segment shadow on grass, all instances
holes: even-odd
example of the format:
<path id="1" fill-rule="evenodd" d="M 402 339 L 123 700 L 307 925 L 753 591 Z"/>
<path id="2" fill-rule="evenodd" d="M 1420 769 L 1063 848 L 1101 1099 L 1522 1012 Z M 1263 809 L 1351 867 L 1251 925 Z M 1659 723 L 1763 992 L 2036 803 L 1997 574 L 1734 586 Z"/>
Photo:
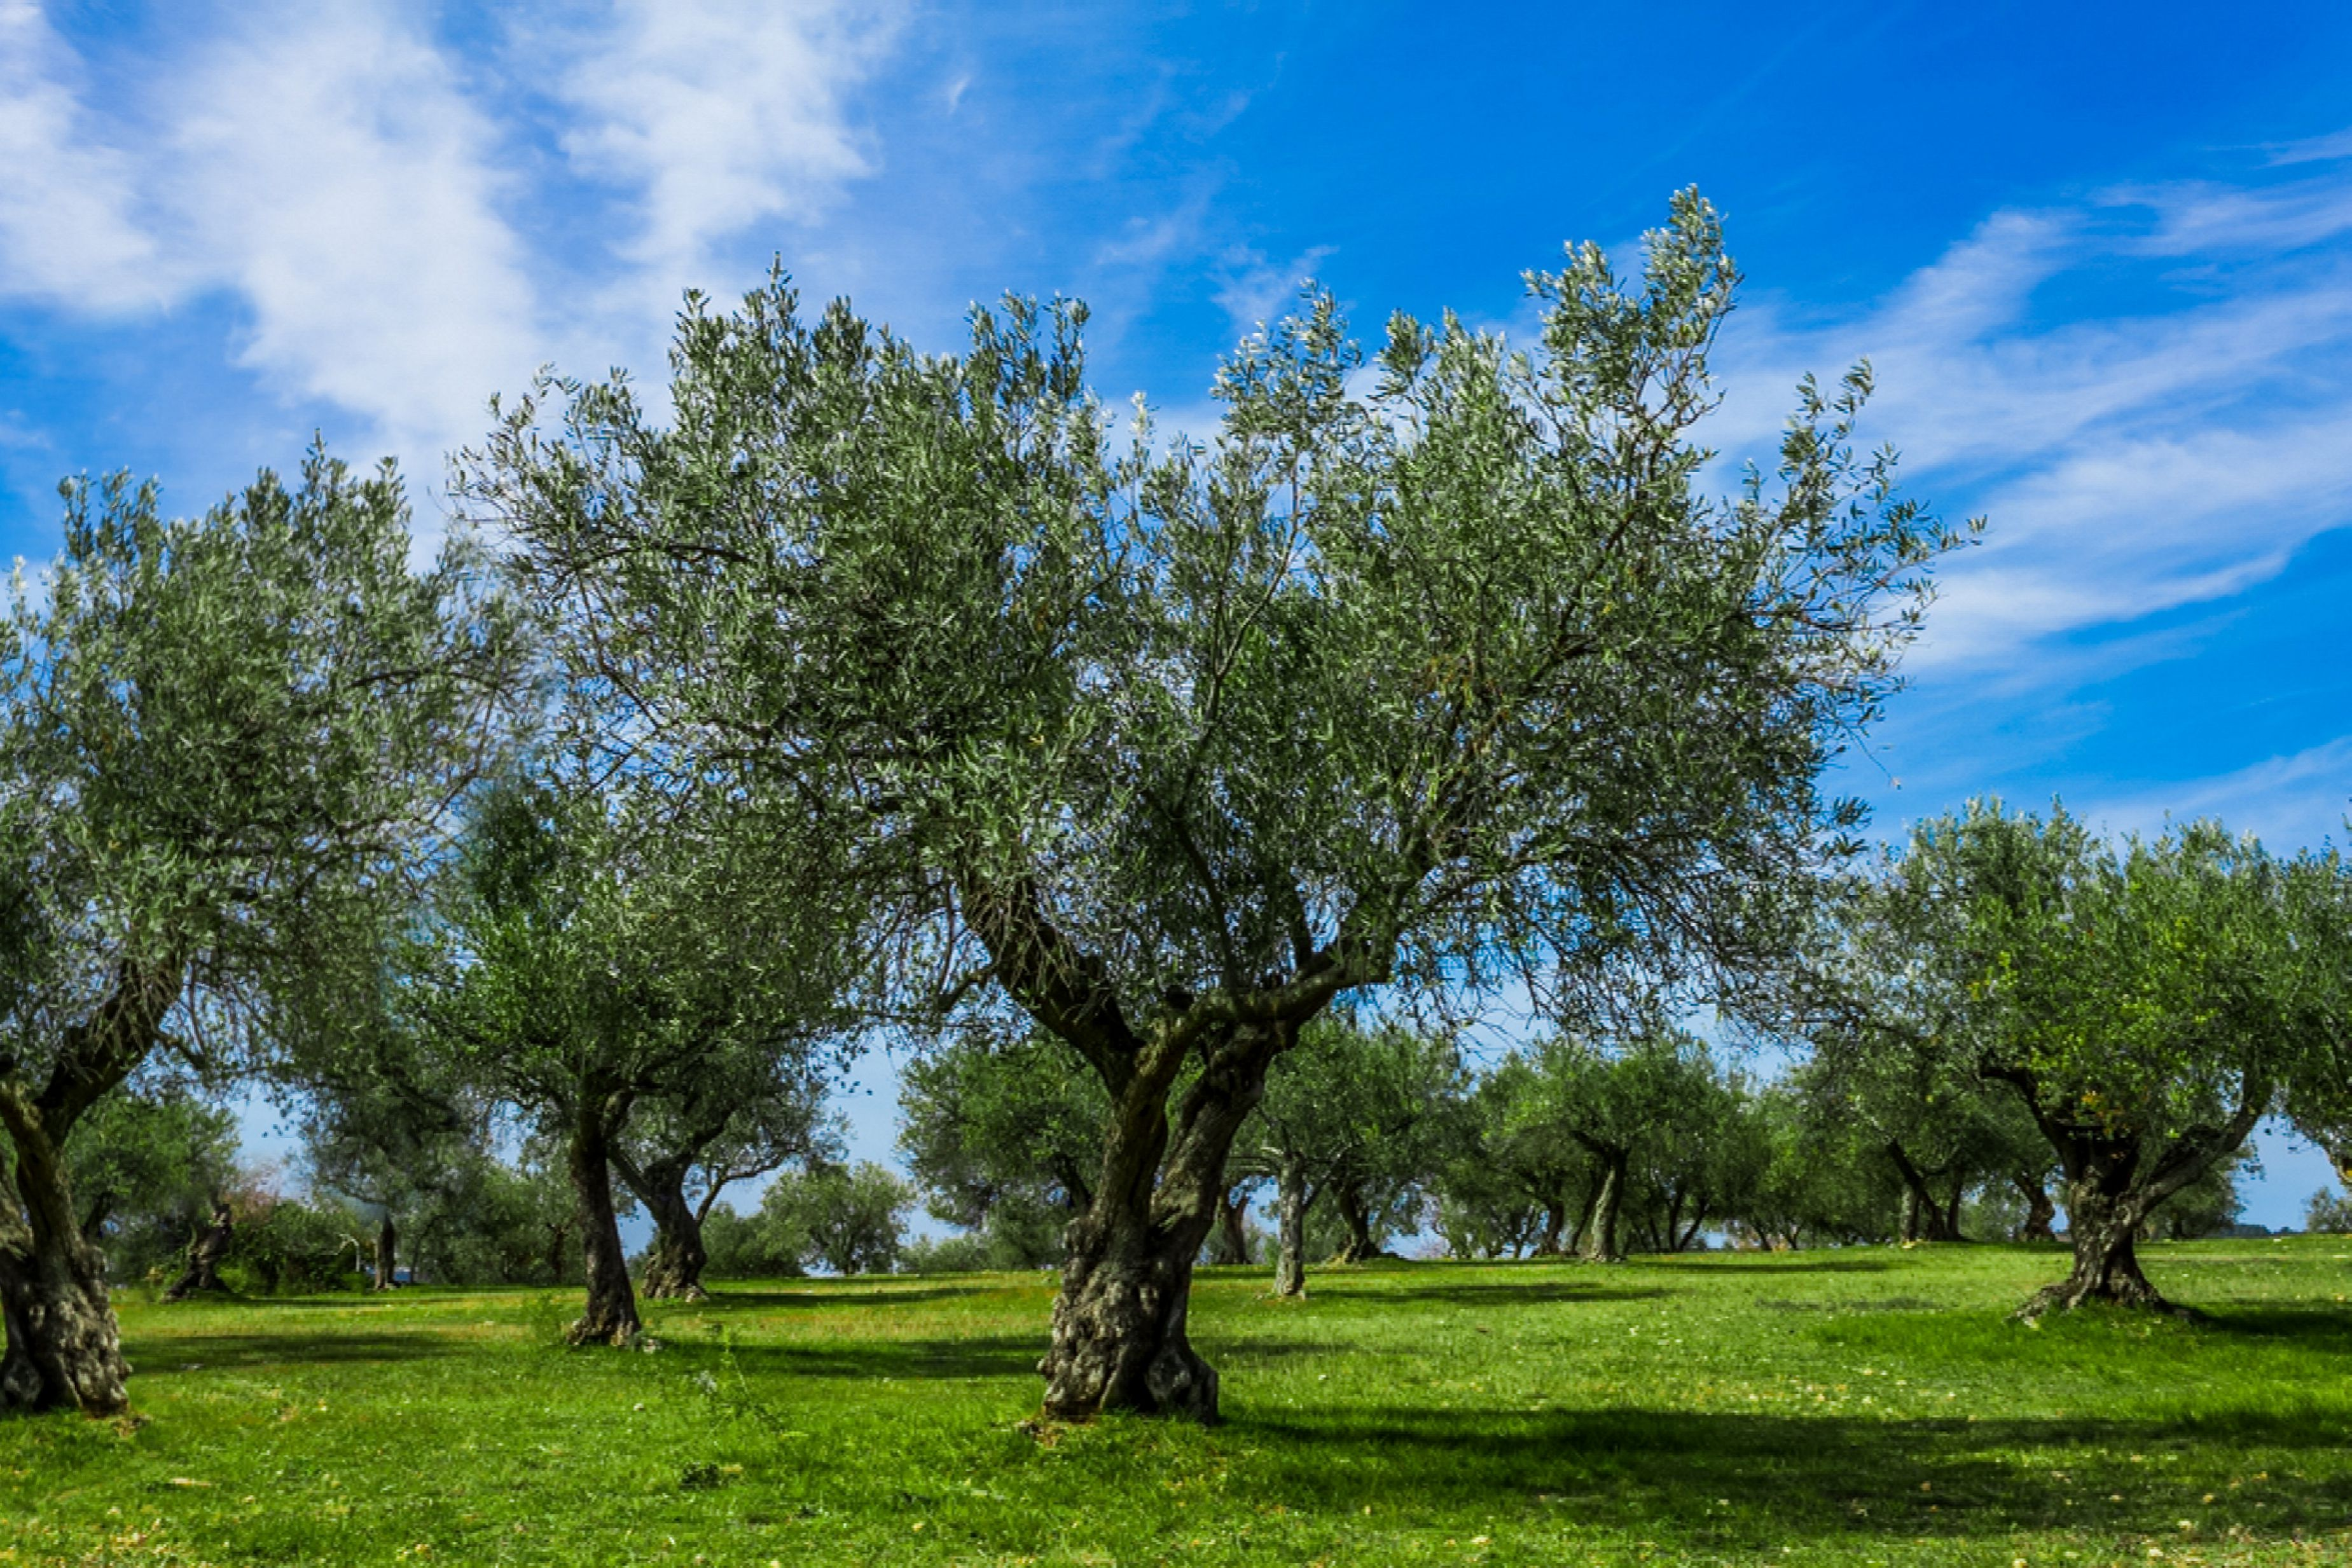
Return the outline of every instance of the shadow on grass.
<path id="1" fill-rule="evenodd" d="M 2257 1339 L 2290 1342 L 2300 1347 L 2352 1356 L 2352 1311 L 2241 1306 L 2224 1303 L 2209 1308 L 2202 1327 L 2215 1333 Z"/>
<path id="2" fill-rule="evenodd" d="M 1433 1301 L 1479 1307 L 1551 1303 L 1591 1303 L 1650 1300 L 1669 1294 L 1662 1288 L 1620 1288 L 1605 1283 L 1606 1276 L 1595 1275 L 1578 1278 L 1533 1281 L 1472 1281 L 1441 1286 L 1420 1284 L 1408 1294 L 1378 1291 L 1348 1291 L 1345 1281 L 1328 1281 L 1328 1293 L 1355 1304 L 1387 1304 L 1415 1311 Z M 1310 1300 L 1318 1284 L 1327 1284 L 1310 1278 Z"/>
<path id="3" fill-rule="evenodd" d="M 2176 1541 L 2246 1526 L 2263 1533 L 2344 1529 L 2352 1486 L 2341 1465 L 2346 1424 L 2314 1414 L 2240 1412 L 2179 1419 L 1886 1419 L 1640 1411 L 1478 1412 L 1382 1406 L 1307 1416 L 1260 1412 L 1237 1400 L 1228 1404 L 1231 1429 L 1276 1458 L 1258 1483 L 1267 1497 L 1307 1512 L 1361 1497 L 1409 1519 L 1476 1510 L 1542 1517 L 1558 1509 L 1581 1527 L 1673 1532 L 1695 1543 L 1766 1551 L 1795 1535 L 1972 1536 L 2020 1529 L 2137 1533 Z"/>
<path id="4" fill-rule="evenodd" d="M 195 1365 L 206 1370 L 245 1370 L 268 1366 L 309 1366 L 361 1363 L 394 1363 L 480 1353 L 478 1343 L 436 1333 L 428 1326 L 409 1333 L 355 1333 L 345 1330 L 318 1335 L 185 1333 L 163 1340 L 134 1338 L 125 1341 L 125 1355 L 137 1372 L 173 1373 Z"/>
<path id="5" fill-rule="evenodd" d="M 735 1288 L 721 1281 L 708 1283 L 709 1295 L 704 1301 L 678 1303 L 682 1311 L 719 1311 L 730 1308 L 773 1308 L 814 1309 L 854 1307 L 859 1309 L 919 1304 L 945 1300 L 1000 1294 L 1034 1287 L 1001 1282 L 895 1288 L 886 1286 L 793 1290 L 750 1290 Z"/>

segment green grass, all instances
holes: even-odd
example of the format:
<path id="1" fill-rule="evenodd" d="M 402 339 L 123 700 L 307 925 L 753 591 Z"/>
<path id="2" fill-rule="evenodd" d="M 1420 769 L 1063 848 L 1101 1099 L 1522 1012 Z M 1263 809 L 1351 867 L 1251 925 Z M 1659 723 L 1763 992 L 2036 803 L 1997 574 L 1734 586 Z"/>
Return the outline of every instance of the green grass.
<path id="1" fill-rule="evenodd" d="M 350 1297 L 124 1307 L 138 1418 L 112 1424 L 60 1416 L 0 1421 L 0 1563 L 1251 1563 L 1969 1564 L 2352 1563 L 2352 1245 L 2322 1238 L 2150 1248 L 2151 1274 L 2211 1319 L 2200 1326 L 2093 1313 L 2025 1328 L 2005 1314 L 2063 1263 L 2055 1252 L 1979 1247 L 1637 1260 L 1622 1266 L 1419 1264 L 1315 1272 L 1306 1303 L 1269 1301 L 1258 1272 L 1205 1270 L 1196 1291 L 1193 1337 L 1223 1374 L 1226 1425 L 1211 1431 L 1136 1418 L 1061 1429 L 1033 1425 L 1050 1288 L 1029 1276 L 775 1283 L 649 1314 L 658 1352 L 563 1351 L 553 1343 L 572 1298 L 544 1292 L 412 1291 L 383 1303 Z"/>

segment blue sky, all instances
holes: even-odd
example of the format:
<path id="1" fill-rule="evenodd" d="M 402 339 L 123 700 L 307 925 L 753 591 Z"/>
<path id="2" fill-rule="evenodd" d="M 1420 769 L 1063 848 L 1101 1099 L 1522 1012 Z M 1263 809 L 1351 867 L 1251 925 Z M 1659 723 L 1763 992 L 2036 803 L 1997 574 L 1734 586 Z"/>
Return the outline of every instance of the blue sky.
<path id="1" fill-rule="evenodd" d="M 1623 247 L 1689 183 L 1717 202 L 1750 282 L 1718 361 L 1729 396 L 1712 435 L 1728 458 L 1767 450 L 1797 374 L 1872 358 L 1881 391 L 1865 433 L 1901 449 L 1912 486 L 1949 514 L 1988 516 L 1987 543 L 1952 569 L 1908 692 L 1851 775 L 1888 831 L 1980 790 L 2069 804 L 2117 830 L 2213 812 L 2284 849 L 2342 834 L 2352 781 L 2352 8 L 2340 4 L 1456 5 L 894 5 L 646 0 L 599 6 L 0 0 L 0 549 L 38 559 L 55 547 L 58 477 L 122 466 L 163 477 L 171 504 L 195 510 L 262 464 L 290 465 L 314 429 L 348 456 L 399 455 L 433 517 L 444 452 L 479 434 L 488 395 L 522 389 L 536 365 L 657 375 L 680 291 L 740 292 L 779 255 L 812 298 L 844 293 L 927 346 L 952 348 L 966 304 L 1008 289 L 1087 298 L 1096 381 L 1114 401 L 1143 389 L 1174 425 L 1201 424 L 1215 356 L 1312 272 L 1373 327 L 1391 308 L 1524 325 L 1518 275 L 1580 238 Z M 2324 1167 L 2275 1144 L 2254 1218 L 2291 1223 Z M 887 1145 L 887 1092 L 859 1116 L 870 1146 Z"/>

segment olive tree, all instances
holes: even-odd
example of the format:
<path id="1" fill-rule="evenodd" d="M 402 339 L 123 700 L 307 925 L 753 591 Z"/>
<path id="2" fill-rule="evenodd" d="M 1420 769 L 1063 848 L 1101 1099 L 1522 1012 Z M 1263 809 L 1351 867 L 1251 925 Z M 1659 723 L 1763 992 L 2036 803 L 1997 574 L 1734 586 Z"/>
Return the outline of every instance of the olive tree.
<path id="1" fill-rule="evenodd" d="M 694 1072 L 676 1075 L 638 1103 L 610 1154 L 614 1170 L 656 1226 L 642 1275 L 643 1293 L 651 1298 L 702 1299 L 707 1293 L 699 1281 L 709 1256 L 701 1234 L 703 1223 L 730 1186 L 772 1173 L 790 1162 L 829 1155 L 837 1139 L 824 1112 L 826 1060 L 809 1050 L 814 1038 L 803 1026 L 731 1032 Z"/>
<path id="2" fill-rule="evenodd" d="M 67 484 L 63 551 L 39 581 L 16 583 L 0 656 L 0 1115 L 13 1156 L 0 1191 L 0 1306 L 7 1340 L 0 1404 L 112 1413 L 125 1405 L 125 1375 L 99 1252 L 85 1240 L 69 1186 L 69 1139 L 85 1114 L 160 1052 L 224 1073 L 255 1058 L 279 1031 L 276 1016 L 339 1008 L 342 983 L 402 894 L 404 871 L 485 746 L 515 664 L 516 638 L 472 547 L 458 539 L 425 571 L 413 570 L 405 497 L 390 468 L 362 478 L 315 451 L 292 489 L 268 473 L 200 519 L 165 519 L 155 489 L 117 479 Z"/>
<path id="3" fill-rule="evenodd" d="M 1237 1169 L 1273 1178 L 1277 1195 L 1276 1295 L 1303 1295 L 1307 1212 L 1326 1194 L 1340 1210 L 1348 1236 L 1341 1260 L 1360 1261 L 1378 1249 L 1370 1218 L 1381 1189 L 1411 1182 L 1427 1165 L 1428 1136 L 1460 1086 L 1459 1057 L 1452 1040 L 1386 1020 L 1366 1027 L 1341 1014 L 1329 1014 L 1313 1020 L 1268 1073 L 1265 1092 L 1234 1156 Z"/>
<path id="4" fill-rule="evenodd" d="M 1099 1082 L 1056 1040 L 1033 1032 L 976 1030 L 958 1032 L 937 1049 L 909 1061 L 902 1076 L 900 1150 L 933 1218 L 982 1235 L 992 1259 L 1003 1267 L 1037 1267 L 1059 1258 L 1061 1229 L 1089 1205 L 1102 1155 L 1102 1128 L 1108 1104 Z"/>
<path id="5" fill-rule="evenodd" d="M 2332 873 L 2318 856 L 2284 861 L 2208 821 L 2111 845 L 2055 806 L 2047 818 L 2008 811 L 1990 800 L 1918 826 L 1902 852 L 1842 906 L 1834 960 L 1841 1012 L 1865 1016 L 1881 1045 L 1909 1056 L 1935 1054 L 2012 1092 L 2053 1150 L 2061 1169 L 2074 1263 L 2068 1278 L 2034 1296 L 2025 1313 L 2100 1301 L 2158 1309 L 2168 1305 L 2140 1269 L 2134 1245 L 2154 1214 L 2236 1152 L 2340 1025 L 2343 978 L 2313 925 L 2311 890 Z"/>
<path id="6" fill-rule="evenodd" d="M 667 1103 L 663 1124 L 698 1120 L 747 1077 L 806 1080 L 840 1037 L 838 1008 L 846 986 L 842 917 L 801 823 L 716 792 L 680 799 L 656 785 L 627 777 L 602 785 L 560 758 L 543 758 L 480 791 L 409 974 L 409 994 L 450 1059 L 449 1074 L 520 1113 L 562 1153 L 577 1207 L 585 1272 L 586 1306 L 569 1332 L 573 1343 L 627 1343 L 641 1327 L 622 1241 L 613 1177 L 616 1164 L 635 1171 L 678 1247 L 694 1218 L 679 1186 L 692 1163 L 656 1174 L 630 1152 L 629 1134 L 641 1105 Z M 655 1133 L 673 1156 L 702 1130 L 669 1125 Z"/>
<path id="7" fill-rule="evenodd" d="M 1508 975 L 1570 992 L 1615 962 L 1695 985 L 1776 947 L 1779 892 L 1808 875 L 1860 813 L 1819 788 L 1823 763 L 1877 712 L 1926 594 L 1925 567 L 1954 535 L 1894 490 L 1888 458 L 1856 455 L 1850 437 L 1867 377 L 1801 393 L 1775 465 L 1726 502 L 1702 492 L 1708 351 L 1736 285 L 1712 209 L 1685 193 L 1629 283 L 1592 245 L 1530 280 L 1542 327 L 1524 348 L 1461 323 L 1393 318 L 1370 374 L 1328 297 L 1238 347 L 1215 381 L 1223 418 L 1209 442 L 1119 443 L 1085 382 L 1079 307 L 976 312 L 966 353 L 929 358 L 838 304 L 811 325 L 781 279 L 721 314 L 690 299 L 672 355 L 668 420 L 650 416 L 627 382 L 551 382 L 509 411 L 462 480 L 469 509 L 514 538 L 536 598 L 575 617 L 572 645 L 679 757 L 741 759 L 904 867 L 893 921 L 904 997 L 965 1009 L 1013 1009 L 1063 1042 L 1111 1102 L 1092 1202 L 1071 1228 L 1045 1373 L 1046 1410 L 1071 1418 L 1113 1406 L 1214 1418 L 1217 1378 L 1186 1336 L 1191 1272 L 1226 1190 L 1226 1158 L 1275 1062 L 1334 1001 L 1381 988 L 1477 990 Z"/>

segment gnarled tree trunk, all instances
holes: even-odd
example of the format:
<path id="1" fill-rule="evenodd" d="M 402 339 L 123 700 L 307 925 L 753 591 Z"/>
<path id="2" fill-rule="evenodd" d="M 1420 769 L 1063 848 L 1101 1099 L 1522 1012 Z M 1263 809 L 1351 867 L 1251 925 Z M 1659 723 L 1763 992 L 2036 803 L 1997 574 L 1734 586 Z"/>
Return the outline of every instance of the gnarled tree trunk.
<path id="1" fill-rule="evenodd" d="M 1564 1235 L 1567 1228 L 1566 1203 L 1552 1199 L 1542 1204 L 1542 1228 L 1532 1252 L 1538 1257 L 1553 1257 L 1562 1254 Z M 1566 1244 L 1572 1247 L 1572 1239 Z"/>
<path id="2" fill-rule="evenodd" d="M 375 1271 L 373 1288 L 379 1291 L 388 1291 L 395 1288 L 398 1234 L 392 1208 L 387 1205 L 380 1224 L 376 1245 Z"/>
<path id="3" fill-rule="evenodd" d="M 698 1215 L 685 1196 L 682 1169 L 673 1174 L 659 1169 L 648 1169 L 649 1189 L 639 1194 L 652 1215 L 656 1228 L 643 1274 L 643 1291 L 650 1299 L 706 1300 L 708 1296 L 699 1278 L 708 1260 Z"/>
<path id="4" fill-rule="evenodd" d="M 1335 1260 L 1341 1263 L 1354 1264 L 1390 1255 L 1373 1236 L 1370 1222 L 1370 1206 L 1365 1201 L 1361 1186 L 1354 1182 L 1342 1182 L 1333 1189 L 1333 1197 L 1347 1234 L 1347 1239 Z"/>
<path id="5" fill-rule="evenodd" d="M 578 1113 L 567 1152 L 569 1170 L 578 1206 L 586 1279 L 586 1300 L 583 1316 L 570 1327 L 566 1337 L 573 1344 L 627 1344 L 642 1327 L 618 1228 L 610 1166 L 611 1133 L 604 1108 L 592 1097 Z"/>
<path id="6" fill-rule="evenodd" d="M 1086 1419 L 1108 1408 L 1178 1415 L 1213 1425 L 1218 1414 L 1216 1372 L 1191 1347 L 1186 1331 L 1192 1270 L 1227 1186 L 1224 1172 L 1233 1140 L 1263 1093 L 1266 1067 L 1296 1037 L 1295 1024 L 1239 1028 L 1204 1051 L 1205 1063 L 1178 1107 L 1172 1136 L 1165 1103 L 1181 1061 L 1154 1056 L 1117 1092 L 1106 1138 L 1103 1176 L 1087 1207 L 1069 1226 L 1062 1288 L 1055 1304 L 1051 1346 L 1038 1366 L 1046 1382 L 1045 1411 L 1060 1419 Z"/>
<path id="7" fill-rule="evenodd" d="M 2168 1301 L 2141 1271 L 2135 1250 L 2137 1233 L 2157 1207 L 2244 1142 L 2268 1102 L 2267 1086 L 2250 1083 L 2239 1107 L 2223 1124 L 2193 1127 L 2171 1138 L 2151 1156 L 2137 1133 L 2115 1133 L 2098 1125 L 2063 1123 L 2033 1106 L 2038 1120 L 2057 1148 L 2064 1172 L 2073 1267 L 2066 1280 L 2038 1291 L 2016 1314 L 2032 1319 L 2053 1308 L 2072 1309 L 2096 1302 L 2191 1314 Z"/>
<path id="8" fill-rule="evenodd" d="M 197 1292 L 217 1292 L 225 1291 L 217 1271 L 234 1239 L 233 1213 L 226 1203 L 215 1201 L 208 1224 L 191 1239 L 183 1273 L 164 1293 L 165 1301 L 177 1301 Z"/>
<path id="9" fill-rule="evenodd" d="M 1278 1237 L 1276 1294 L 1291 1299 L 1305 1296 L 1304 1259 L 1306 1217 L 1311 1198 L 1302 1162 L 1286 1155 L 1279 1166 L 1277 1179 Z"/>
<path id="10" fill-rule="evenodd" d="M 2055 1205 L 2040 1176 L 2020 1174 L 2011 1178 L 2027 1205 L 2027 1214 L 2019 1232 L 2019 1240 L 2055 1240 Z"/>
<path id="11" fill-rule="evenodd" d="M 13 1184 L 0 1166 L 0 1327 L 5 1327 L 5 1349 L 0 1355 L 0 1408 L 39 1410 L 76 1408 L 93 1416 L 118 1414 L 129 1405 L 125 1383 L 131 1370 L 121 1353 L 117 1328 L 105 1287 L 103 1254 L 73 1225 L 70 1198 L 55 1147 L 35 1129 L 16 1130 L 18 1155 Z"/>
<path id="12" fill-rule="evenodd" d="M 1587 1261 L 1612 1262 L 1622 1260 L 1623 1255 L 1619 1243 L 1620 1217 L 1630 1162 L 1630 1152 L 1620 1150 L 1601 1151 L 1602 1175 L 1594 1197 L 1591 1218 L 1583 1235 L 1580 1254 Z"/>
<path id="13" fill-rule="evenodd" d="M 1209 1250 L 1212 1263 L 1222 1265 L 1246 1264 L 1250 1262 L 1247 1221 L 1248 1201 L 1245 1184 L 1237 1184 L 1220 1202 L 1213 1241 Z"/>

